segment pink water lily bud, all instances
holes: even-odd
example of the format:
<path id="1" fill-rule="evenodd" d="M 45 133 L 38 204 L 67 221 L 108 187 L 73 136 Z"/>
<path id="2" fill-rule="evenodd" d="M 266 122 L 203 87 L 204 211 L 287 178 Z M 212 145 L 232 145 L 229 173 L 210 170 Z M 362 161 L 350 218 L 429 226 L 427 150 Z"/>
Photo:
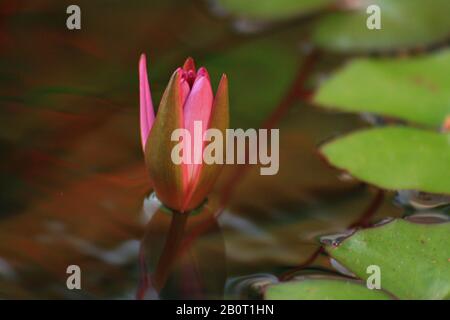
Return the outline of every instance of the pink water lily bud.
<path id="1" fill-rule="evenodd" d="M 140 92 L 140 112 L 141 140 L 145 155 L 145 159 L 156 195 L 167 207 L 180 212 L 187 212 L 201 205 L 211 190 L 220 172 L 221 164 L 207 164 L 202 160 L 203 152 L 209 143 L 204 141 L 205 131 L 212 128 L 220 130 L 224 137 L 229 122 L 228 99 L 228 84 L 226 75 L 222 76 L 215 97 L 212 89 L 209 74 L 205 68 L 196 69 L 193 58 L 188 58 L 182 67 L 177 69 L 173 74 L 165 90 L 155 118 L 148 80 L 145 55 L 141 55 L 139 66 Z M 190 152 L 183 151 L 184 162 L 176 164 L 172 159 L 172 152 L 179 143 L 183 143 L 183 149 Z M 180 141 L 172 141 L 172 133 L 178 129 L 186 129 L 191 139 L 182 136 Z M 199 134 L 194 134 L 195 130 L 200 130 Z"/>

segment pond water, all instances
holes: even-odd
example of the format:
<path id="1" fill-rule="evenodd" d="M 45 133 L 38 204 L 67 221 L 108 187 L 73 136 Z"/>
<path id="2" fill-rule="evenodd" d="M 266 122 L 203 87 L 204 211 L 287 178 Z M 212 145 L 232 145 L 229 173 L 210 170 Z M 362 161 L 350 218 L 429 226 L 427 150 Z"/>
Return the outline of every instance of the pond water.
<path id="1" fill-rule="evenodd" d="M 377 191 L 332 169 L 318 156 L 317 146 L 325 140 L 366 125 L 358 116 L 326 112 L 299 99 L 289 99 L 291 89 L 310 51 L 301 22 L 265 29 L 259 33 L 241 34 L 245 22 L 240 22 L 241 29 L 227 17 L 219 15 L 205 1 L 77 1 L 82 11 L 82 30 L 69 32 L 65 27 L 67 1 L 42 0 L 25 3 L 7 0 L 0 3 L 0 106 L 0 150 L 2 158 L 0 173 L 0 298 L 113 298 L 134 299 L 142 286 L 142 256 L 151 265 L 159 254 L 170 224 L 170 216 L 161 211 L 150 217 L 151 187 L 140 146 L 137 66 L 140 53 L 147 53 L 149 74 L 154 102 L 158 101 L 171 73 L 189 55 L 208 68 L 215 87 L 222 72 L 229 74 L 232 127 L 257 127 L 265 124 L 280 129 L 280 170 L 276 176 L 260 176 L 258 167 L 226 166 L 208 203 L 208 210 L 188 218 L 186 253 L 170 273 L 161 298 L 257 298 L 259 286 L 304 273 L 334 273 L 336 268 L 323 253 L 315 254 L 320 246 L 319 238 L 323 235 L 341 233 L 358 221 L 377 196 Z M 327 55 L 316 61 L 306 82 L 304 94 L 315 87 L 333 68 L 341 63 L 341 58 Z M 394 195 L 388 192 L 380 201 L 380 207 L 369 221 L 401 215 L 402 209 L 392 204 Z M 66 285 L 68 265 L 77 265 L 81 267 L 82 290 L 68 290 Z M 157 298 L 150 290 L 144 290 L 143 297 Z"/>

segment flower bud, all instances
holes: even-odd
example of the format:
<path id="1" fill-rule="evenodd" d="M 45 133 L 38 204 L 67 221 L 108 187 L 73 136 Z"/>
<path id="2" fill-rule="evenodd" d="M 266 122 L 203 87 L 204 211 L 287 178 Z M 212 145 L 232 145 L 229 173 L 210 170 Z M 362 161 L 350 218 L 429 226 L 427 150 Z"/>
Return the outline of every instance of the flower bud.
<path id="1" fill-rule="evenodd" d="M 188 58 L 182 68 L 178 68 L 173 74 L 165 90 L 155 118 L 147 74 L 145 56 L 141 55 L 139 66 L 140 92 L 140 112 L 141 138 L 144 151 L 146 164 L 157 196 L 167 207 L 182 212 L 190 211 L 201 204 L 211 190 L 220 172 L 221 164 L 208 164 L 203 161 L 204 151 L 210 142 L 204 141 L 206 130 L 214 128 L 220 130 L 223 138 L 229 122 L 228 99 L 228 84 L 226 75 L 222 75 L 215 97 L 212 91 L 209 75 L 206 69 L 202 67 L 196 70 L 193 59 Z M 181 145 L 183 162 L 177 164 L 173 160 L 173 151 Z M 178 141 L 172 138 L 177 129 L 185 129 L 188 134 L 182 135 Z"/>

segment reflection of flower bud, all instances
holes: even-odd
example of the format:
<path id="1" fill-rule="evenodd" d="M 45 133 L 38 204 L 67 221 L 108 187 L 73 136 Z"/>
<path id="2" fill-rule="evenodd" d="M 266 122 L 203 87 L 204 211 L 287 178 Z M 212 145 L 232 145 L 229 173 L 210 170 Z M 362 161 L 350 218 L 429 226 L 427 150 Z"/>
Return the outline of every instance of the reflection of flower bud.
<path id="1" fill-rule="evenodd" d="M 193 138 L 202 139 L 206 130 L 210 128 L 220 129 L 224 137 L 229 120 L 228 109 L 228 85 L 226 75 L 222 76 L 215 98 L 213 94 L 209 76 L 206 68 L 195 69 L 194 61 L 188 57 L 183 67 L 176 70 L 172 76 L 161 100 L 156 117 L 155 116 L 148 82 L 145 56 L 142 54 L 139 65 L 140 91 L 140 118 L 142 146 L 144 150 L 146 163 L 152 180 L 154 190 L 159 198 L 166 206 L 181 212 L 192 210 L 201 204 L 212 188 L 221 168 L 221 164 L 206 164 L 202 161 L 197 164 L 194 160 L 187 163 L 175 164 L 172 160 L 171 155 L 173 148 L 180 142 L 171 140 L 172 133 L 177 129 L 183 128 L 188 130 Z M 201 122 L 202 132 L 201 136 L 194 136 L 194 122 Z M 200 142 L 202 154 L 207 143 Z"/>

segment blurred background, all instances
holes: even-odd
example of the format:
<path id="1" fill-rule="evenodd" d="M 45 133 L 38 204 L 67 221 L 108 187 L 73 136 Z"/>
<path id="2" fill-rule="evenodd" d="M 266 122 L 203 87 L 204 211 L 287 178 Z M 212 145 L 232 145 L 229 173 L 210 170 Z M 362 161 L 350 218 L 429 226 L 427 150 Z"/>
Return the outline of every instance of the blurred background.
<path id="1" fill-rule="evenodd" d="M 434 39 L 423 33 L 429 43 L 402 38 L 405 42 L 381 36 L 380 44 L 339 41 L 333 50 L 327 50 L 326 34 L 315 35 L 320 19 L 339 10 L 350 10 L 356 1 L 280 1 L 273 9 L 268 1 L 248 1 L 247 7 L 237 7 L 233 1 L 120 0 L 72 1 L 39 0 L 27 1 L 2 0 L 0 7 L 0 298 L 134 298 L 140 280 L 139 247 L 146 228 L 145 201 L 152 191 L 144 163 L 139 134 L 138 58 L 141 53 L 146 54 L 154 104 L 158 102 L 172 72 L 190 55 L 209 70 L 215 91 L 221 73 L 228 73 L 230 85 L 231 126 L 245 128 L 280 128 L 280 172 L 274 176 L 260 176 L 258 167 L 226 166 L 210 200 L 225 208 L 219 212 L 214 232 L 201 230 L 195 238 L 195 250 L 213 272 L 200 275 L 203 283 L 222 281 L 225 288 L 196 295 L 195 279 L 187 275 L 178 277 L 167 297 L 248 298 L 254 284 L 276 281 L 276 277 L 307 262 L 301 271 L 334 272 L 326 256 L 314 255 L 319 247 L 318 237 L 344 231 L 362 216 L 378 192 L 330 167 L 318 155 L 317 146 L 329 139 L 368 125 L 357 115 L 325 111 L 307 102 L 320 83 L 352 57 L 362 55 L 404 55 L 412 51 L 426 51 L 441 43 L 442 33 Z M 393 194 L 388 193 L 372 221 L 388 216 L 400 216 L 402 209 L 393 204 Z M 82 269 L 82 290 L 68 290 L 66 268 L 74 263 Z M 81 7 L 81 30 L 68 30 L 66 9 L 72 3 Z M 444 24 L 435 28 L 448 35 Z M 390 48 L 393 41 L 400 44 L 400 48 Z"/>

